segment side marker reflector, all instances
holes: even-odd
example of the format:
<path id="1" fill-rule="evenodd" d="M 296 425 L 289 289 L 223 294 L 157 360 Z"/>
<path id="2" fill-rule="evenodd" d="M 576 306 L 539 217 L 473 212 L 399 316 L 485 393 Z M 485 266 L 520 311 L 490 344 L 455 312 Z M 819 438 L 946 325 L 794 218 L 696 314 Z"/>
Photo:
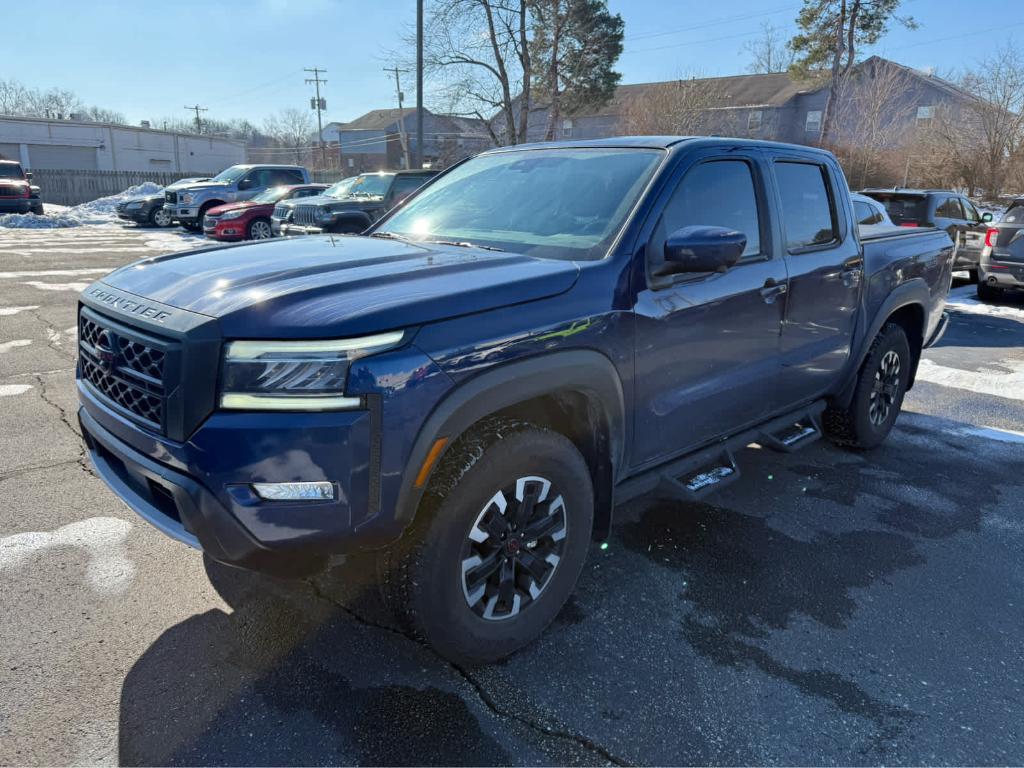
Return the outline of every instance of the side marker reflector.
<path id="1" fill-rule="evenodd" d="M 448 437 L 439 438 L 435 441 L 423 463 L 415 480 L 414 486 L 417 488 L 423 487 L 433 467 L 444 448 L 448 442 Z"/>

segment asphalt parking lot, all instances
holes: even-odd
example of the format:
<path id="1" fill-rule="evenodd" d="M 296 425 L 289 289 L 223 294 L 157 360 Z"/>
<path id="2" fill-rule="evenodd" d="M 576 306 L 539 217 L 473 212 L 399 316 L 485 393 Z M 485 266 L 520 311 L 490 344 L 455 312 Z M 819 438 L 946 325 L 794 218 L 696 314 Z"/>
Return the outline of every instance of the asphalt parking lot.
<path id="1" fill-rule="evenodd" d="M 391 627 L 371 598 L 365 565 L 355 561 L 329 579 L 290 586 L 214 565 L 136 519 L 90 471 L 77 434 L 74 376 L 76 295 L 87 283 L 123 262 L 197 242 L 192 236 L 111 225 L 0 234 L 0 764 L 1021 764 L 1024 754 L 1024 298 L 989 307 L 975 302 L 970 285 L 953 289 L 951 330 L 927 356 L 891 441 L 873 453 L 850 453 L 821 442 L 791 456 L 749 448 L 743 458 L 745 478 L 703 505 L 642 499 L 621 507 L 608 549 L 593 548 L 575 597 L 540 641 L 497 667 L 458 669 Z"/>

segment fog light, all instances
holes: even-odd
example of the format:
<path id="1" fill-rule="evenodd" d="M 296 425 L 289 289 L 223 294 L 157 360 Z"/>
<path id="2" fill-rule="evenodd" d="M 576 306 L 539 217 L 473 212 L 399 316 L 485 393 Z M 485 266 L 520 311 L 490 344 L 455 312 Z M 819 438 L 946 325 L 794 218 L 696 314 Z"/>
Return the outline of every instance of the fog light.
<path id="1" fill-rule="evenodd" d="M 329 482 L 293 482 L 291 483 L 253 483 L 252 487 L 257 495 L 264 500 L 334 500 L 334 485 Z"/>

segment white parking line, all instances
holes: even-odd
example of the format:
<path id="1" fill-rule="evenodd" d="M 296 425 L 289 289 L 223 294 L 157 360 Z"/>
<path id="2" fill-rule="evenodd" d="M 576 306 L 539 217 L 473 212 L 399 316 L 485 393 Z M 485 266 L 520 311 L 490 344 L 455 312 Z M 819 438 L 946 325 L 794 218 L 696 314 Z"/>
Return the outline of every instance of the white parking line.
<path id="1" fill-rule="evenodd" d="M 39 281 L 29 281 L 21 284 L 37 288 L 41 290 L 58 291 L 72 291 L 79 293 L 83 291 L 88 287 L 89 283 L 80 282 L 58 283 L 46 283 Z"/>
<path id="2" fill-rule="evenodd" d="M 949 367 L 938 364 L 929 359 L 921 359 L 917 373 L 917 380 L 970 391 L 977 393 L 1024 401 L 1024 360 L 1005 360 L 995 364 L 999 367 L 986 366 L 977 371 Z"/>
<path id="3" fill-rule="evenodd" d="M 19 339 L 6 342 L 0 342 L 0 355 L 8 352 L 15 348 L 24 347 L 32 344 L 32 341 L 27 339 Z"/>
<path id="4" fill-rule="evenodd" d="M 7 385 L 0 385 L 0 397 L 12 396 L 22 394 L 32 389 L 32 385 L 22 384 L 11 384 Z"/>
<path id="5" fill-rule="evenodd" d="M 106 268 L 70 269 L 61 269 L 30 271 L 0 272 L 0 279 L 20 279 L 34 277 L 63 276 L 74 276 L 100 274 L 105 274 L 111 272 L 114 268 L 104 267 Z"/>
<path id="6" fill-rule="evenodd" d="M 28 562 L 33 555 L 49 549 L 70 546 L 81 548 L 87 553 L 89 560 L 86 569 L 86 581 L 98 594 L 113 595 L 123 592 L 130 585 L 135 573 L 135 564 L 128 556 L 125 540 L 132 527 L 131 523 L 117 518 L 107 517 L 93 517 L 61 527 L 51 532 L 26 532 L 0 538 L 0 571 L 7 569 L 16 569 Z"/>
<path id="7" fill-rule="evenodd" d="M 0 316 L 12 316 L 24 311 L 28 311 L 38 309 L 40 305 L 25 305 L 27 306 L 7 307 L 0 307 Z"/>

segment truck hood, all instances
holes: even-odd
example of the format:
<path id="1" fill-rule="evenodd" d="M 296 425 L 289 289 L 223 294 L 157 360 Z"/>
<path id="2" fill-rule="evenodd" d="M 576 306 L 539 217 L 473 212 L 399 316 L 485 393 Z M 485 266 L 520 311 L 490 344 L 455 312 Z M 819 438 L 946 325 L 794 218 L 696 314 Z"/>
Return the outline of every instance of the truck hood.
<path id="1" fill-rule="evenodd" d="M 360 335 L 418 325 L 437 320 L 509 306 L 560 294 L 574 285 L 580 268 L 573 262 L 539 259 L 518 254 L 354 236 L 312 236 L 236 246 L 216 247 L 146 259 L 113 272 L 101 281 L 108 287 L 174 307 L 218 318 L 224 336 L 231 338 L 328 338 Z"/>
<path id="2" fill-rule="evenodd" d="M 206 182 L 202 182 L 192 183 L 185 185 L 173 187 L 173 191 L 181 191 L 192 192 L 207 189 L 222 189 L 231 186 L 224 182 L 218 182 L 208 181 Z M 169 187 L 164 189 L 171 189 Z"/>

